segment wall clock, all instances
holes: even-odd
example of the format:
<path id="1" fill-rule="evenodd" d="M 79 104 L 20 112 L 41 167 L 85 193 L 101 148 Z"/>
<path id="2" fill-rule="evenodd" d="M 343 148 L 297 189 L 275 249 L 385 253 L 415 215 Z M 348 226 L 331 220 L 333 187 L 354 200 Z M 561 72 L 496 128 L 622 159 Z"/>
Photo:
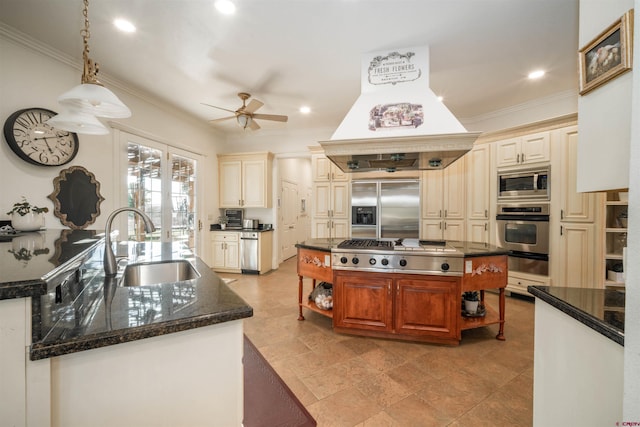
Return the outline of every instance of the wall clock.
<path id="1" fill-rule="evenodd" d="M 7 118 L 4 125 L 4 136 L 11 150 L 22 159 L 32 164 L 46 166 L 60 166 L 69 162 L 77 155 L 79 144 L 78 138 L 76 133 L 59 130 L 49 125 L 45 122 L 57 114 L 53 111 L 41 108 L 28 108 L 17 111 Z"/>

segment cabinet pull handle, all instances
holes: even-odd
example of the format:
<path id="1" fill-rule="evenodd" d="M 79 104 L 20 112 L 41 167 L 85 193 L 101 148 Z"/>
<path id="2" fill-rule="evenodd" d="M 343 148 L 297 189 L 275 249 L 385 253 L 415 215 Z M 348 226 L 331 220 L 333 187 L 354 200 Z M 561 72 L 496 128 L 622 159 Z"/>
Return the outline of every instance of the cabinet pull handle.
<path id="1" fill-rule="evenodd" d="M 522 157 L 522 163 L 526 162 L 525 161 L 525 155 L 523 152 Z"/>
<path id="2" fill-rule="evenodd" d="M 561 209 L 561 220 L 563 220 L 564 215 L 564 211 L 565 210 Z"/>
<path id="3" fill-rule="evenodd" d="M 439 222 L 439 228 L 441 231 L 443 227 L 442 226 L 442 222 Z"/>
<path id="4" fill-rule="evenodd" d="M 517 156 L 516 163 L 520 163 L 520 154 L 517 154 Z"/>
<path id="5" fill-rule="evenodd" d="M 444 223 L 444 230 L 448 229 L 447 228 L 447 225 L 445 221 Z"/>
<path id="6" fill-rule="evenodd" d="M 488 218 L 488 211 L 489 210 L 485 209 L 485 218 Z"/>
<path id="7" fill-rule="evenodd" d="M 561 224 L 560 229 L 560 234 L 562 237 L 563 233 L 563 227 Z"/>
<path id="8" fill-rule="evenodd" d="M 446 209 L 444 212 L 444 216 L 446 219 L 448 212 Z"/>
<path id="9" fill-rule="evenodd" d="M 388 295 L 391 295 L 391 286 L 390 282 L 387 286 L 388 290 Z"/>
<path id="10" fill-rule="evenodd" d="M 327 180 L 330 180 L 330 173 L 327 173 Z"/>
<path id="11" fill-rule="evenodd" d="M 488 223 L 485 222 L 484 227 L 484 231 L 487 231 L 488 229 Z"/>
<path id="12" fill-rule="evenodd" d="M 439 210 L 439 217 L 442 217 L 442 210 Z"/>

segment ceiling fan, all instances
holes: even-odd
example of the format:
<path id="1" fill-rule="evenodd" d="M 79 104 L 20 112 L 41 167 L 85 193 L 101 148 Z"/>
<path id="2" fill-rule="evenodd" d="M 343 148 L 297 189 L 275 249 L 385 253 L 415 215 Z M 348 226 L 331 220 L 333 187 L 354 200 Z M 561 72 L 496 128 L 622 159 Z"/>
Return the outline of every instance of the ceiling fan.
<path id="1" fill-rule="evenodd" d="M 235 111 L 220 107 L 204 103 L 202 104 L 232 113 L 235 115 L 211 120 L 211 122 L 218 122 L 236 118 L 238 125 L 244 129 L 248 127 L 253 130 L 261 129 L 255 120 L 256 119 L 276 121 L 283 122 L 287 122 L 288 116 L 284 115 L 262 114 L 255 113 L 255 111 L 262 107 L 264 103 L 256 99 L 252 99 L 247 106 L 246 101 L 252 96 L 248 93 L 244 92 L 239 92 L 238 96 L 243 102 L 242 106 Z"/>

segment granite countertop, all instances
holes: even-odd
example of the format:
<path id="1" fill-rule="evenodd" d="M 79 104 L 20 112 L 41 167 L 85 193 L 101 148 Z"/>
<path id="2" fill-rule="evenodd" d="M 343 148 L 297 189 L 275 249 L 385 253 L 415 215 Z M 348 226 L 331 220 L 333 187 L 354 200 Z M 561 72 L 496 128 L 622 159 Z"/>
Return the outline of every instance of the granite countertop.
<path id="1" fill-rule="evenodd" d="M 64 271 L 48 281 L 48 291 L 39 298 L 33 298 L 31 359 L 35 360 L 206 326 L 253 316 L 253 309 L 233 291 L 202 261 L 181 244 L 152 242 L 123 242 L 116 245 L 116 256 L 127 256 L 129 264 L 181 259 L 189 261 L 200 274 L 199 278 L 179 282 L 130 287 L 119 286 L 119 277 L 109 278 L 104 277 L 102 260 L 104 248 L 103 244 L 96 245 L 86 258 L 79 269 Z"/>
<path id="2" fill-rule="evenodd" d="M 95 230 L 80 230 L 59 229 L 31 232 L 20 232 L 8 235 L 4 234 L 0 236 L 0 300 L 5 299 L 39 296 L 46 292 L 46 284 L 44 278 L 49 275 L 55 273 L 62 265 L 78 256 L 100 241 L 103 235 L 98 235 Z"/>
<path id="3" fill-rule="evenodd" d="M 459 241 L 447 241 L 447 243 L 464 254 L 465 257 L 471 257 L 497 255 L 508 255 L 509 251 L 493 245 L 475 242 Z M 334 239 L 309 239 L 303 242 L 297 243 L 296 247 L 300 248 L 311 249 L 330 252 L 332 248 L 337 248 L 338 245 L 346 239 L 342 238 L 336 238 Z"/>
<path id="4" fill-rule="evenodd" d="M 609 289 L 578 288 L 549 286 L 529 286 L 528 290 L 531 294 L 556 308 L 599 333 L 619 344 L 624 346 L 625 291 Z"/>

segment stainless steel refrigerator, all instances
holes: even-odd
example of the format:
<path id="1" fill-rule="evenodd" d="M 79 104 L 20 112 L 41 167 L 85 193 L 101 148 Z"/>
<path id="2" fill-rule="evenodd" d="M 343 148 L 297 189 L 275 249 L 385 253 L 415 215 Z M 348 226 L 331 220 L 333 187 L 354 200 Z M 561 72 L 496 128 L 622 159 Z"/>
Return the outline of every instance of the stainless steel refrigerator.
<path id="1" fill-rule="evenodd" d="M 419 238 L 420 198 L 420 185 L 418 180 L 366 180 L 366 181 L 352 181 L 352 215 L 351 238 Z"/>

